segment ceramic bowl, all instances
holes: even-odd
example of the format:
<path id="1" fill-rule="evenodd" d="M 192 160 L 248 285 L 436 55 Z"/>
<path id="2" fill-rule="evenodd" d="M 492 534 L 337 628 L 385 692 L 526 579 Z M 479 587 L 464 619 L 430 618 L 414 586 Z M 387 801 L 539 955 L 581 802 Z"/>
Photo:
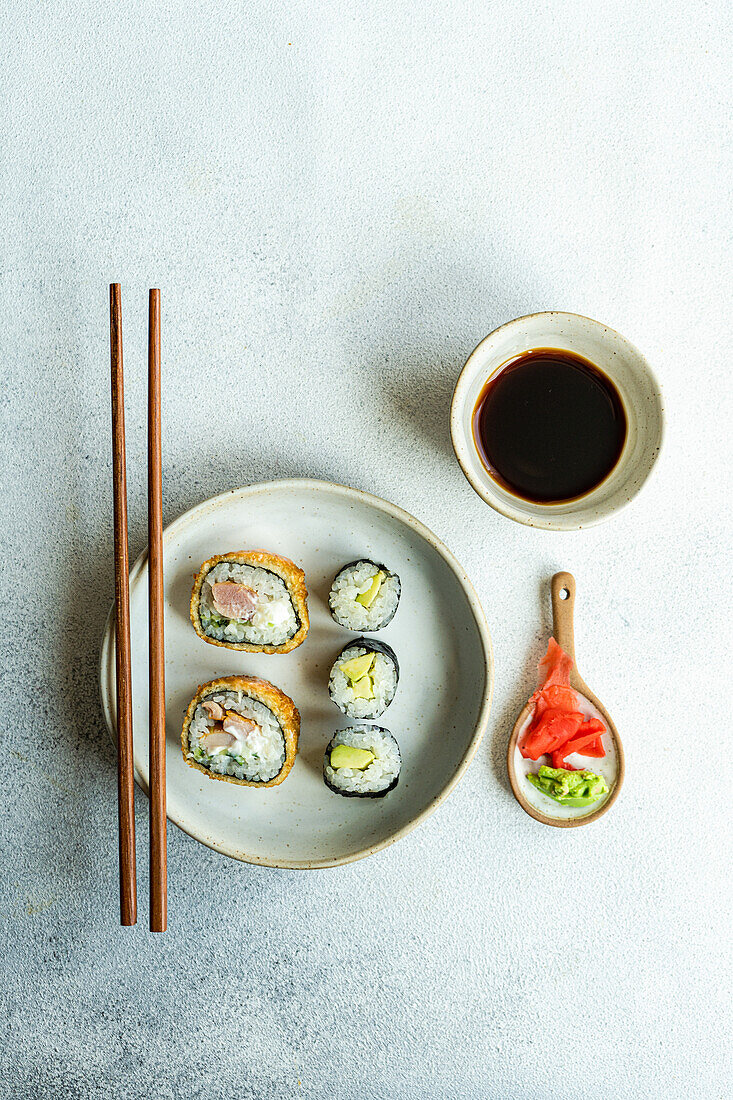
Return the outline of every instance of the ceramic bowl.
<path id="1" fill-rule="evenodd" d="M 608 326 L 581 315 L 554 311 L 528 315 L 509 322 L 488 335 L 470 355 L 458 379 L 451 406 L 451 433 L 454 450 L 465 476 L 480 497 L 504 516 L 530 526 L 557 531 L 577 530 L 606 520 L 635 497 L 649 477 L 662 445 L 664 416 L 661 389 L 646 359 L 629 341 Z M 534 504 L 510 493 L 492 478 L 479 456 L 473 436 L 472 421 L 477 400 L 486 381 L 516 356 L 535 348 L 552 348 L 574 352 L 591 361 L 611 379 L 622 398 L 628 422 L 627 436 L 620 459 L 608 477 L 591 492 L 575 500 L 554 504 Z"/>

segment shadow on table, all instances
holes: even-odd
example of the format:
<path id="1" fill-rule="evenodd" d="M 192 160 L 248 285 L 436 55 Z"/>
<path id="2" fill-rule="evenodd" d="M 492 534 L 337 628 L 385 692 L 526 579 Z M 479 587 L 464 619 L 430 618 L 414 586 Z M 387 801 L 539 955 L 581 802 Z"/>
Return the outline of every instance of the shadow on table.
<path id="1" fill-rule="evenodd" d="M 490 723 L 491 734 L 490 767 L 495 778 L 506 791 L 512 794 L 507 771 L 506 758 L 509 739 L 518 716 L 537 686 L 537 665 L 546 649 L 548 638 L 552 631 L 552 618 L 547 579 L 543 577 L 537 584 L 537 608 L 538 624 L 534 639 L 528 646 L 521 672 L 511 690 L 508 699 L 500 711 L 493 711 Z"/>

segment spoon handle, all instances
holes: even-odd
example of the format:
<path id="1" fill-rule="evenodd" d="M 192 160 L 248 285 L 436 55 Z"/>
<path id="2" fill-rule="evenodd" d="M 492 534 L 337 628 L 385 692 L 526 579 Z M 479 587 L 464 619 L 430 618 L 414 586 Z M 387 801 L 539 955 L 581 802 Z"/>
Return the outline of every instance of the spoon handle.
<path id="1" fill-rule="evenodd" d="M 551 586 L 551 591 L 554 631 L 555 640 L 575 663 L 574 634 L 574 609 L 576 590 L 576 584 L 573 575 L 568 572 L 559 572 L 552 577 Z"/>

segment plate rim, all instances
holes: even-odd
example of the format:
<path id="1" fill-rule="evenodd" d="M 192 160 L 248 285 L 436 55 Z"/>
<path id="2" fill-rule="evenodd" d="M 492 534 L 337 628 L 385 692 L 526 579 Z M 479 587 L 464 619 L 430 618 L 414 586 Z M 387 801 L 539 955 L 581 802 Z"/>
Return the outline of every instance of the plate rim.
<path id="1" fill-rule="evenodd" d="M 216 842 L 188 827 L 168 810 L 167 819 L 189 836 L 214 851 L 247 864 L 291 870 L 313 870 L 345 865 L 365 858 L 389 847 L 414 830 L 442 804 L 464 776 L 485 734 L 492 703 L 495 678 L 493 648 L 486 615 L 474 587 L 463 567 L 449 548 L 421 521 L 401 507 L 371 493 L 336 482 L 313 478 L 277 478 L 232 488 L 193 505 L 163 529 L 163 547 L 201 511 L 213 509 L 234 495 L 251 496 L 275 489 L 295 489 L 328 490 L 386 513 L 415 532 L 440 555 L 454 574 L 467 598 L 479 635 L 483 651 L 484 679 L 482 703 L 469 744 L 458 765 L 448 781 L 426 807 L 390 836 L 347 855 L 309 860 L 276 859 L 250 854 L 224 843 Z M 113 600 L 104 628 L 100 650 L 98 680 L 103 714 L 109 734 L 116 746 L 116 720 L 112 708 L 115 695 L 114 672 L 114 604 Z M 136 583 L 147 566 L 148 550 L 146 546 L 135 560 L 129 575 L 130 585 Z M 135 781 L 147 796 L 149 791 L 146 773 L 133 750 Z"/>

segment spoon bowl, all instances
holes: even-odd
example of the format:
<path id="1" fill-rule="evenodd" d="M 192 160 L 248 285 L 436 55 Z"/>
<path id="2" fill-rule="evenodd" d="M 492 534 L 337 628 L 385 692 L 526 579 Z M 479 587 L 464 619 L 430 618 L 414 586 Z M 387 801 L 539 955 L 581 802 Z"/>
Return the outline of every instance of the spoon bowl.
<path id="1" fill-rule="evenodd" d="M 509 779 L 515 798 L 526 813 L 543 824 L 564 828 L 580 826 L 596 820 L 612 806 L 618 796 L 623 782 L 625 770 L 623 746 L 615 724 L 603 704 L 587 686 L 577 670 L 574 643 L 574 610 L 576 590 L 575 578 L 569 572 L 559 572 L 552 577 L 551 588 L 554 637 L 558 644 L 573 661 L 573 667 L 569 678 L 570 684 L 599 714 L 606 726 L 608 734 L 612 741 L 616 759 L 616 775 L 609 793 L 601 805 L 584 815 L 572 817 L 557 817 L 545 813 L 530 802 L 524 791 L 523 777 L 517 773 L 515 762 L 515 752 L 518 739 L 533 712 L 534 705 L 529 701 L 518 715 L 510 737 L 507 752 L 507 767 Z"/>

